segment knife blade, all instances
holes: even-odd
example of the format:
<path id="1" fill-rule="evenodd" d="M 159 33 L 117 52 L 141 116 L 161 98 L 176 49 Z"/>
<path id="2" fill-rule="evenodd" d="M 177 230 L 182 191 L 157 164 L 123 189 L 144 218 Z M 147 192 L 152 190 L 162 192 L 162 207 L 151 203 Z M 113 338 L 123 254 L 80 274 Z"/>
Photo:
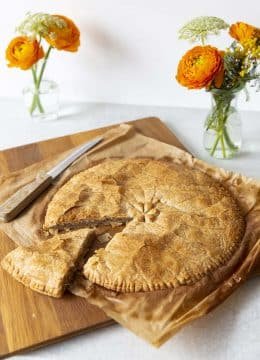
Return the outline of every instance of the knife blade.
<path id="1" fill-rule="evenodd" d="M 59 175 L 77 159 L 86 152 L 94 147 L 104 139 L 102 137 L 98 137 L 93 140 L 86 143 L 82 145 L 72 152 L 65 158 L 57 164 L 51 169 L 47 172 L 40 172 L 33 181 L 26 185 L 21 188 L 12 195 L 0 205 L 0 221 L 7 222 L 12 220 L 45 190 L 49 187 L 55 178 Z"/>

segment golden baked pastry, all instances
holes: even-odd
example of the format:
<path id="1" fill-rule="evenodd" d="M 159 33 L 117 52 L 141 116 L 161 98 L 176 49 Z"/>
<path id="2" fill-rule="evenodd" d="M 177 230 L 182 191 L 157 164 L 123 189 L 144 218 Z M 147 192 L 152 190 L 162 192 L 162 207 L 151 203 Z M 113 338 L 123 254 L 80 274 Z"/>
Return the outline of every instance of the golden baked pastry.
<path id="1" fill-rule="evenodd" d="M 33 290 L 54 297 L 61 297 L 73 274 L 77 267 L 89 248 L 93 239 L 93 230 L 87 229 L 74 231 L 63 234 L 57 235 L 40 243 L 36 246 L 27 248 L 19 247 L 7 254 L 1 263 L 2 267 L 16 279 Z"/>
<path id="2" fill-rule="evenodd" d="M 240 243 L 244 230 L 244 221 L 237 204 L 230 193 L 220 184 L 204 173 L 181 165 L 146 159 L 129 159 L 125 160 L 108 160 L 74 176 L 55 194 L 46 211 L 44 229 L 103 224 L 107 222 L 122 222 L 126 224 L 123 230 L 115 234 L 105 248 L 98 249 L 94 255 L 90 257 L 84 267 L 84 275 L 93 282 L 112 290 L 124 292 L 144 291 L 171 288 L 186 284 L 192 284 L 228 261 Z"/>
<path id="3" fill-rule="evenodd" d="M 95 225 L 100 224 L 100 220 L 102 220 L 103 225 L 115 222 L 125 221 L 126 213 L 122 203 L 122 196 L 120 187 L 113 176 L 122 168 L 122 162 L 113 161 L 111 164 L 109 161 L 97 167 L 93 167 L 74 176 L 63 186 L 57 192 L 48 206 L 45 218 L 44 228 L 54 228 L 63 229 L 66 227 L 72 228 L 78 226 Z M 117 181 L 121 180 L 117 176 Z"/>

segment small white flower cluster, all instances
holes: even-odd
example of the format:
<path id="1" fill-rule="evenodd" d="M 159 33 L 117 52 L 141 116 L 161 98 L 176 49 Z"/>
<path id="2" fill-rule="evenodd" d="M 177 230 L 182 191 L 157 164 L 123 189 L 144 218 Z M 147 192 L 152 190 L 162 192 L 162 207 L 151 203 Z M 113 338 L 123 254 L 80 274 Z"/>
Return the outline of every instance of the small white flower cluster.
<path id="1" fill-rule="evenodd" d="M 220 30 L 228 29 L 229 25 L 225 21 L 219 18 L 215 17 L 205 16 L 201 16 L 203 17 L 198 17 L 192 20 L 183 26 L 179 31 L 179 39 L 189 40 L 193 42 L 201 41 L 203 45 L 208 35 L 213 34 L 218 34 Z"/>
<path id="2" fill-rule="evenodd" d="M 35 38 L 38 36 L 41 37 L 47 36 L 52 37 L 56 35 L 49 30 L 54 27 L 63 28 L 67 26 L 67 22 L 57 16 L 44 13 L 36 13 L 34 14 L 28 13 L 23 21 L 16 29 L 16 31 L 23 35 Z"/>

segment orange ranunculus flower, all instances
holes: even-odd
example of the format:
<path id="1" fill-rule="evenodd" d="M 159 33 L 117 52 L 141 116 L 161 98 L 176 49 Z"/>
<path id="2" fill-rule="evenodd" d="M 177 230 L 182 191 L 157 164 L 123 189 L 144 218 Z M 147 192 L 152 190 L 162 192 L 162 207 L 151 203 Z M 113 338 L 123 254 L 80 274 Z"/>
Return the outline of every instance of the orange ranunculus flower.
<path id="1" fill-rule="evenodd" d="M 80 32 L 79 30 L 72 20 L 64 16 L 60 15 L 53 15 L 57 17 L 58 17 L 66 22 L 66 27 L 60 28 L 56 26 L 54 28 L 54 26 L 49 29 L 49 36 L 45 37 L 45 40 L 53 47 L 59 50 L 63 50 L 72 52 L 76 52 L 77 51 L 80 44 Z"/>
<path id="2" fill-rule="evenodd" d="M 225 73 L 224 62 L 223 57 L 224 59 L 225 52 L 223 51 L 219 51 L 220 55 L 221 55 L 222 59 L 221 65 L 219 70 L 216 74 L 214 78 L 213 82 L 216 88 L 220 88 L 224 80 Z"/>
<path id="3" fill-rule="evenodd" d="M 260 29 L 245 23 L 241 22 L 238 22 L 230 26 L 229 33 L 231 36 L 239 42 L 243 44 L 245 42 L 251 39 L 258 38 L 260 39 Z"/>
<path id="4" fill-rule="evenodd" d="M 204 87 L 208 87 L 223 68 L 223 60 L 220 52 L 215 47 L 207 46 L 196 46 L 187 52 L 182 58 L 179 63 L 176 78 L 179 83 L 184 86 L 190 89 L 200 89 Z M 218 82 L 218 87 L 221 87 L 220 82 Z M 223 82 L 223 76 L 222 79 Z"/>
<path id="5" fill-rule="evenodd" d="M 8 62 L 8 66 L 21 68 L 22 70 L 26 70 L 30 68 L 40 59 L 44 57 L 44 53 L 42 48 L 37 40 L 33 40 L 27 37 L 23 36 L 19 36 L 11 40 L 6 50 L 6 59 Z"/>

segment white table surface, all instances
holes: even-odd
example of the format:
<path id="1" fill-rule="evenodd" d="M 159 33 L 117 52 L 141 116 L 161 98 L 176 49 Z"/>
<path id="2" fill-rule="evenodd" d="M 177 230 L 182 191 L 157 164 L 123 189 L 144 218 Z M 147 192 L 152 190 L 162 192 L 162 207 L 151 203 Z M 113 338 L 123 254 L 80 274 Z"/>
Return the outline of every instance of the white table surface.
<path id="1" fill-rule="evenodd" d="M 260 358 L 260 278 L 256 278 L 247 282 L 226 301 L 214 311 L 205 317 L 187 326 L 158 350 L 154 348 L 127 330 L 118 325 L 114 325 L 101 329 L 31 352 L 25 355 L 16 356 L 12 359 L 49 359 L 54 360 L 58 359 L 121 360 L 171 359 L 182 360 L 254 360 Z M 243 150 L 237 158 L 223 161 L 211 159 L 202 149 L 202 126 L 206 114 L 205 110 L 197 109 L 123 105 L 96 103 L 63 103 L 59 120 L 52 122 L 36 122 L 28 117 L 20 100 L 10 99 L 0 99 L 1 120 L 0 131 L 0 150 L 40 140 L 91 129 L 147 116 L 156 116 L 161 118 L 169 128 L 173 130 L 188 149 L 195 155 L 207 161 L 228 169 L 240 172 L 248 176 L 260 179 L 260 112 L 242 112 L 244 141 Z"/>

